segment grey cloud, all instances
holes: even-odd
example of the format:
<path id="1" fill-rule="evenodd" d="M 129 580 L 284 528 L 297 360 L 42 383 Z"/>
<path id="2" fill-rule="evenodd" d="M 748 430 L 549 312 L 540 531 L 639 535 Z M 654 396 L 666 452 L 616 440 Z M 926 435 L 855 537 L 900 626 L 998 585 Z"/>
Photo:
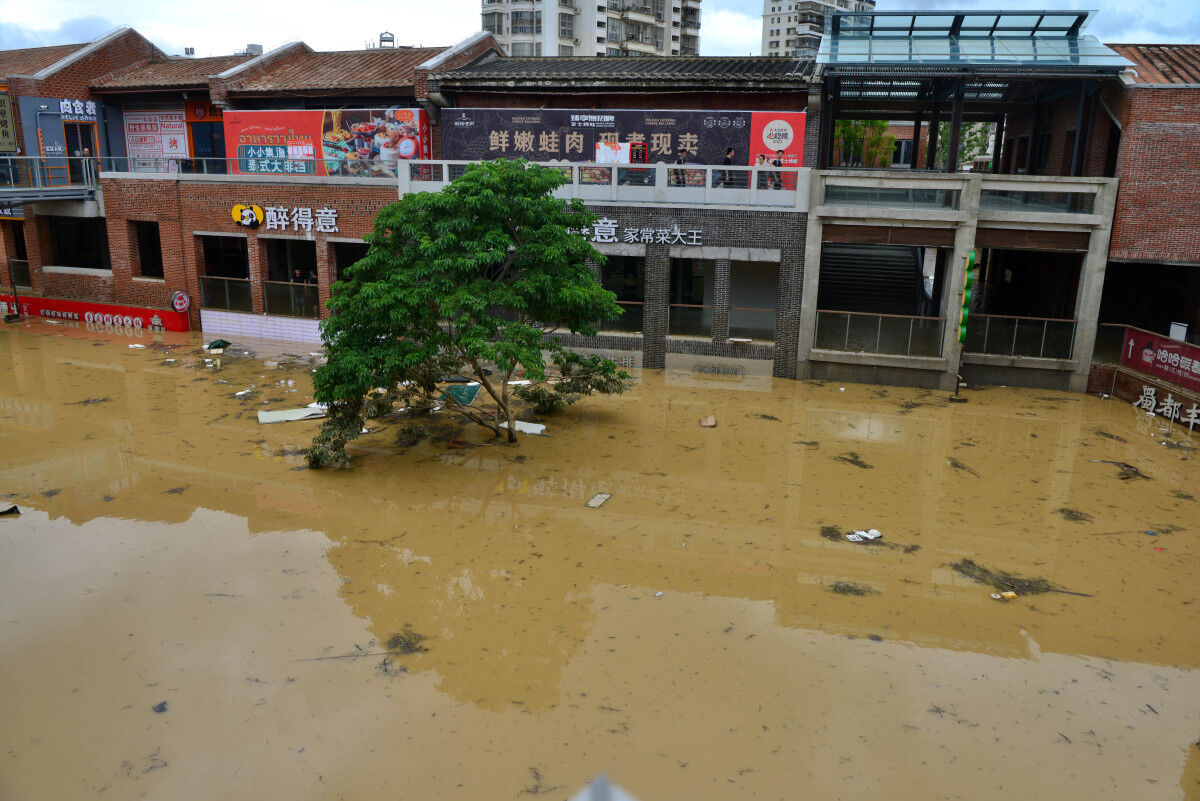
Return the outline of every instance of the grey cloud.
<path id="1" fill-rule="evenodd" d="M 118 27 L 115 23 L 101 16 L 87 16 L 64 21 L 56 29 L 30 29 L 10 23 L 0 23 L 0 50 L 16 49 L 54 45 L 88 42 Z"/>

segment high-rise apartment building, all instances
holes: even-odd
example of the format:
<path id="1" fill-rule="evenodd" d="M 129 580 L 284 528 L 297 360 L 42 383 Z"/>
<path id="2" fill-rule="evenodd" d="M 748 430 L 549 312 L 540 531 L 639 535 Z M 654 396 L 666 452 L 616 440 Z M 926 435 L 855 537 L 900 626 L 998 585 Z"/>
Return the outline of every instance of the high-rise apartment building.
<path id="1" fill-rule="evenodd" d="M 699 55 L 700 12 L 701 0 L 482 0 L 482 29 L 492 33 L 510 56 L 658 56 Z"/>
<path id="2" fill-rule="evenodd" d="M 874 11 L 876 0 L 764 0 L 762 35 L 762 54 L 768 56 L 792 56 L 804 58 L 816 57 L 824 27 L 826 13 L 832 11 Z"/>

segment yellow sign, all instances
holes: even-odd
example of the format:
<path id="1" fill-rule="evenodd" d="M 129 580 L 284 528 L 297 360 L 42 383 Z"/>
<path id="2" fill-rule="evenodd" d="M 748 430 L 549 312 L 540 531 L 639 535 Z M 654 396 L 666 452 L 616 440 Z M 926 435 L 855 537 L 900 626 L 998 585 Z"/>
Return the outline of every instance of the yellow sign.
<path id="1" fill-rule="evenodd" d="M 245 227 L 255 228 L 263 222 L 264 216 L 262 208 L 256 205 L 251 205 L 239 204 L 232 207 L 231 216 L 235 223 Z"/>

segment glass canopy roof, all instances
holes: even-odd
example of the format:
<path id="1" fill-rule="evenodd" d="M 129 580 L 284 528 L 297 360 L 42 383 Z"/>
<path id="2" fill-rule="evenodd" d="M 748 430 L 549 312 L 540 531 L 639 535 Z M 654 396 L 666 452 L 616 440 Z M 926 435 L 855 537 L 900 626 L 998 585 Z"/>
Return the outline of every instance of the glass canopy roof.
<path id="1" fill-rule="evenodd" d="M 1090 21 L 1091 12 L 991 12 L 904 12 L 836 13 L 828 15 L 817 63 L 826 67 L 826 72 L 836 72 L 840 66 L 857 72 L 877 66 L 960 70 L 964 71 L 1006 69 L 1028 72 L 1043 69 L 1068 69 L 1115 73 L 1132 64 L 1093 37 L 1078 33 Z"/>

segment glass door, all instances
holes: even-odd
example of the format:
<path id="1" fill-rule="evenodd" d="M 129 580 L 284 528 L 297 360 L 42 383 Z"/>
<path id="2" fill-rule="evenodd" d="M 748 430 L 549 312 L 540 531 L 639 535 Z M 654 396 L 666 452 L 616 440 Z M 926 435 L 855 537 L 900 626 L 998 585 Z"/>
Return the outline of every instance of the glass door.
<path id="1" fill-rule="evenodd" d="M 64 122 L 64 138 L 68 160 L 68 174 L 70 184 L 91 184 L 95 178 L 94 160 L 97 154 L 95 124 L 86 122 Z"/>

